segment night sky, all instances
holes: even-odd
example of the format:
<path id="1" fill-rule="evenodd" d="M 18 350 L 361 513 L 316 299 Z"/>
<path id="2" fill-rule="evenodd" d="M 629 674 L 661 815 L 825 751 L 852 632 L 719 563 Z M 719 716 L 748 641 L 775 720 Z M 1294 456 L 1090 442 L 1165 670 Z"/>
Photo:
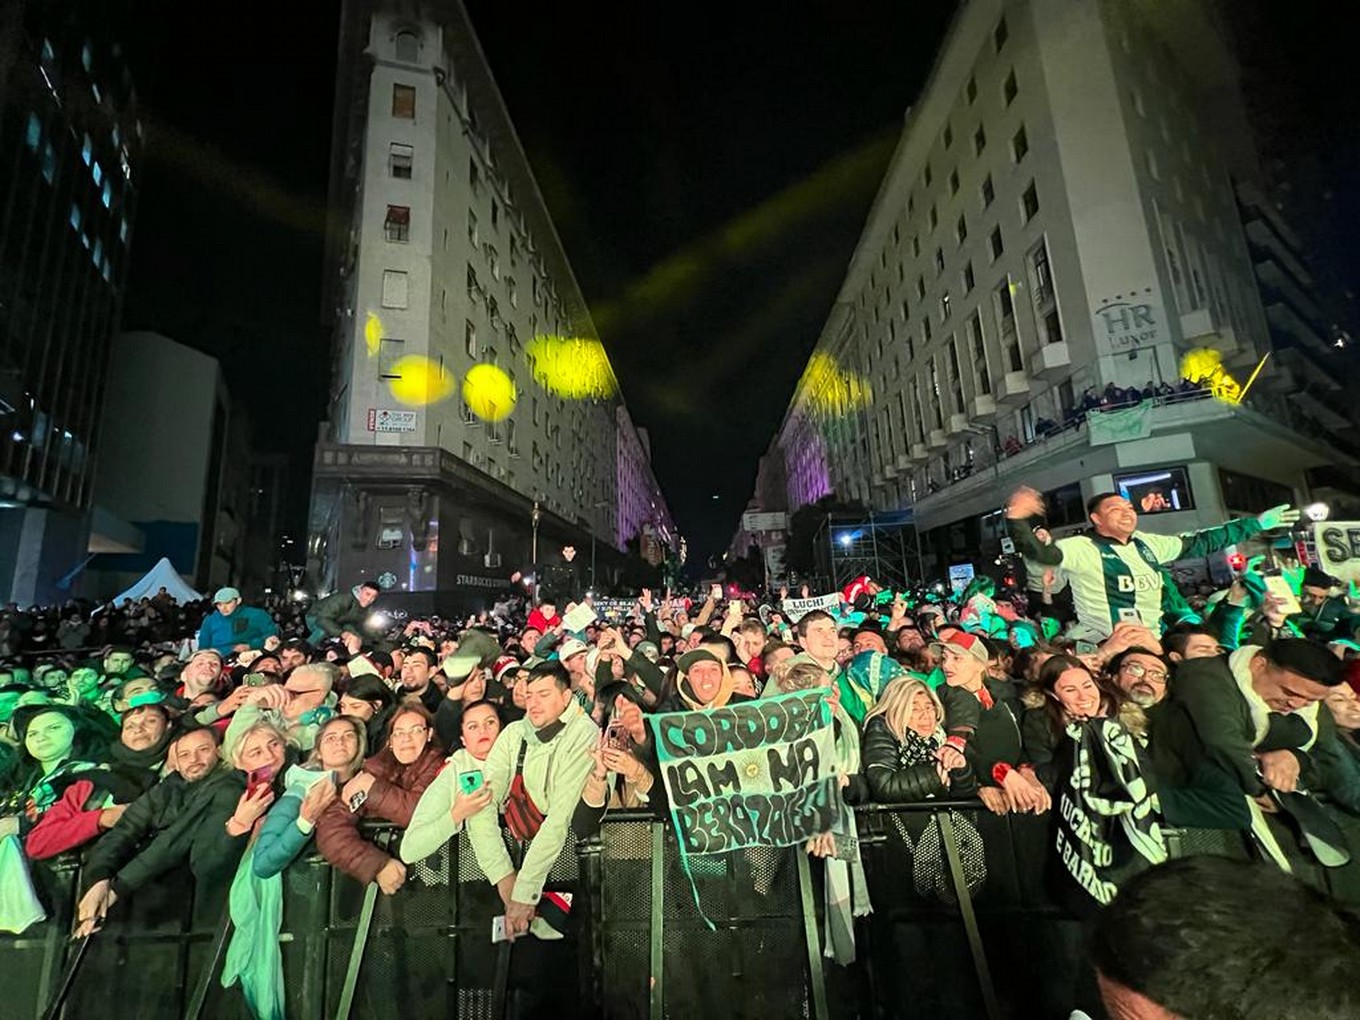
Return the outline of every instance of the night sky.
<path id="1" fill-rule="evenodd" d="M 927 75 L 953 5 L 942 0 L 695 4 L 664 12 L 639 4 L 552 5 L 468 0 L 468 8 L 634 416 L 651 431 L 656 472 L 680 527 L 701 557 L 725 548 L 752 487 L 755 473 L 837 292 L 907 109 Z M 274 3 L 222 7 L 205 46 L 201 9 L 181 4 L 141 4 L 126 43 L 149 129 L 125 318 L 127 328 L 153 328 L 216 356 L 254 419 L 260 447 L 290 451 L 304 479 L 329 380 L 319 295 L 338 5 Z M 1328 5 L 1235 0 L 1265 143 L 1286 156 L 1275 170 L 1291 182 L 1289 214 L 1352 290 L 1358 285 L 1353 239 L 1360 227 L 1360 116 L 1351 97 L 1349 45 Z M 308 493 L 301 481 L 290 495 L 291 527 L 302 528 Z"/>

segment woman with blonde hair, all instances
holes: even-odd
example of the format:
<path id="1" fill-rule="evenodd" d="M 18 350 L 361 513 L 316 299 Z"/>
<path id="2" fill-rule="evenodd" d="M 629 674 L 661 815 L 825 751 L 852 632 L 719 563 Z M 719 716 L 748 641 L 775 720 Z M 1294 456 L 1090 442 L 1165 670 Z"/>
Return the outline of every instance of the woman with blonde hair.
<path id="1" fill-rule="evenodd" d="M 898 677 L 885 687 L 875 706 L 866 716 L 863 745 L 865 772 L 873 800 L 886 803 L 911 803 L 942 796 L 971 796 L 977 791 L 976 779 L 963 753 L 947 740 L 943 725 L 944 709 L 938 697 L 924 682 L 914 677 Z"/>

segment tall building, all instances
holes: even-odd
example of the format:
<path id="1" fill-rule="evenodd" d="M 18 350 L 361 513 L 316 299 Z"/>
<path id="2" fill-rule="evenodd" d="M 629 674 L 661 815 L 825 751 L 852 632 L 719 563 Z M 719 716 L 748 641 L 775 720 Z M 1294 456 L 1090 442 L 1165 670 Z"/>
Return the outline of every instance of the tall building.
<path id="1" fill-rule="evenodd" d="M 619 548 L 626 548 L 630 541 L 637 539 L 641 557 L 655 567 L 664 557 L 677 553 L 679 535 L 652 468 L 650 438 L 646 430 L 635 426 L 624 405 L 617 406 L 617 496 L 618 504 L 616 542 Z"/>
<path id="2" fill-rule="evenodd" d="M 43 602 L 66 595 L 57 584 L 84 561 L 91 538 L 91 485 L 111 337 L 118 324 L 136 201 L 143 133 L 132 83 L 117 40 L 117 4 L 16 0 L 0 6 L 0 601 Z"/>
<path id="3" fill-rule="evenodd" d="M 153 331 L 121 332 L 115 339 L 101 427 L 101 453 L 95 471 L 93 493 L 97 507 L 141 532 L 136 551 L 95 555 L 80 576 L 77 592 L 96 599 L 116 595 L 165 556 L 184 579 L 201 591 L 243 582 L 251 491 L 251 429 L 247 417 L 231 399 L 217 360 Z"/>
<path id="4" fill-rule="evenodd" d="M 625 498 L 633 515 L 632 471 L 619 468 L 619 451 L 645 445 L 630 422 L 613 372 L 466 12 L 459 0 L 399 3 L 347 0 L 342 10 L 333 150 L 326 314 L 334 326 L 334 381 L 329 416 L 316 451 L 308 554 L 312 583 L 323 591 L 369 577 L 395 593 L 421 593 L 422 600 L 468 601 L 505 584 L 509 573 L 562 543 L 600 546 L 601 576 L 614 569 L 633 522 L 620 509 Z"/>
<path id="5" fill-rule="evenodd" d="M 1187 530 L 1308 496 L 1317 486 L 1311 470 L 1356 463 L 1343 449 L 1355 438 L 1356 402 L 1339 399 L 1351 356 L 1308 335 L 1297 259 L 1267 256 L 1269 215 L 1248 196 L 1261 177 L 1244 111 L 1238 69 L 1210 4 L 976 0 L 959 6 L 920 98 L 911 109 L 839 294 L 774 442 L 784 463 L 789 511 L 831 492 L 875 510 L 911 508 L 937 566 L 999 545 L 1001 504 L 1021 482 L 1047 492 L 1054 525 L 1079 525 L 1087 496 L 1119 488 L 1160 513 L 1147 526 L 1160 531 Z M 1195 366 L 1215 358 L 1237 382 L 1245 384 L 1264 355 L 1273 354 L 1241 405 L 1214 399 L 1150 399 L 1122 421 L 1123 434 L 1082 422 L 1074 409 L 1112 384 L 1121 388 L 1178 387 L 1190 352 Z M 1332 479 L 1337 497 L 1356 491 L 1353 481 Z"/>

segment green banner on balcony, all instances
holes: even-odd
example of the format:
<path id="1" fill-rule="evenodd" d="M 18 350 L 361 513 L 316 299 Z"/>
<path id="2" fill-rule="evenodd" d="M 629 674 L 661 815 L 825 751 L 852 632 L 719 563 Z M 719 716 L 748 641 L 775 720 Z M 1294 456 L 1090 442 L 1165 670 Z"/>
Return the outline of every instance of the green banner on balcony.
<path id="1" fill-rule="evenodd" d="M 1092 446 L 1104 445 L 1147 438 L 1151 433 L 1151 402 L 1147 401 L 1130 408 L 1106 411 L 1093 411 L 1088 413 L 1087 418 L 1089 433 L 1089 441 Z"/>

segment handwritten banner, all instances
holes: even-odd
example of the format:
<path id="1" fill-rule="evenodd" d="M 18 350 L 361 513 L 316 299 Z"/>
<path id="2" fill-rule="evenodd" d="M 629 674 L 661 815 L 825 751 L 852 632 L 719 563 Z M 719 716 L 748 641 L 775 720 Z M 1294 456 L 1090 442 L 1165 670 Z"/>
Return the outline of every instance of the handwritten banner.
<path id="1" fill-rule="evenodd" d="M 782 611 L 791 623 L 795 623 L 803 616 L 812 611 L 820 610 L 835 614 L 839 609 L 841 602 L 841 596 L 838 592 L 818 597 L 808 598 L 784 599 L 781 604 Z"/>
<path id="2" fill-rule="evenodd" d="M 652 729 L 674 825 L 683 856 L 728 853 L 751 846 L 793 846 L 835 827 L 842 811 L 831 710 L 824 688 L 701 711 L 669 713 L 646 717 Z"/>

